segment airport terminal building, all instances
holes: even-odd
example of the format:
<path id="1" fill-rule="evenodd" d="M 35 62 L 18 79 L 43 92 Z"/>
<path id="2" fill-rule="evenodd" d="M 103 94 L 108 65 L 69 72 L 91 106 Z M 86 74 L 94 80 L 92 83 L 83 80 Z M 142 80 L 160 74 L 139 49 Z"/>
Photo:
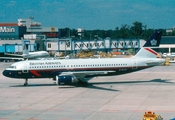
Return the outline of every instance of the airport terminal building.
<path id="1" fill-rule="evenodd" d="M 144 45 L 145 41 L 146 40 L 138 39 L 113 39 L 107 38 L 103 39 L 87 40 L 80 39 L 82 40 L 78 40 L 71 38 L 63 38 L 65 39 L 60 38 L 60 34 L 58 27 L 42 27 L 40 22 L 35 22 L 31 16 L 29 19 L 20 19 L 15 23 L 16 22 L 10 23 L 0 23 L 0 53 L 1 57 L 4 53 L 18 53 L 22 52 L 23 48 L 22 49 L 23 40 L 28 41 L 25 43 L 29 44 L 29 51 L 39 51 L 44 50 L 49 52 L 53 54 L 56 53 L 63 52 L 68 54 L 72 53 L 76 53 L 83 50 L 96 51 L 101 51 L 105 52 L 118 51 L 124 52 L 124 51 L 128 50 L 134 53 Z M 175 48 L 172 44 L 175 44 L 175 37 L 171 37 L 171 40 L 170 45 L 165 42 L 170 39 L 169 37 L 162 37 L 162 45 L 159 46 L 163 48 L 167 47 L 169 52 L 170 51 L 175 52 L 173 48 Z"/>
<path id="2" fill-rule="evenodd" d="M 17 40 L 22 38 L 24 34 L 28 33 L 26 31 L 26 26 L 18 25 L 18 23 L 0 23 L 0 40 Z"/>
<path id="3" fill-rule="evenodd" d="M 36 51 L 45 50 L 51 53 L 60 52 L 72 53 L 76 53 L 82 50 L 90 50 L 88 51 L 95 50 L 108 52 L 114 50 L 114 49 L 118 51 L 120 49 L 137 49 L 141 47 L 144 43 L 145 41 L 142 42 L 142 40 L 136 39 L 119 39 L 113 40 L 109 38 L 104 39 L 92 40 L 76 40 L 71 38 L 67 38 L 61 39 L 60 36 L 61 32 L 60 34 L 58 27 L 42 27 L 40 22 L 35 22 L 31 16 L 29 19 L 18 19 L 18 23 L 0 23 L 0 53 L 10 52 L 13 53 L 22 52 L 22 40 L 27 40 L 30 47 L 29 46 L 29 51 Z"/>
<path id="4" fill-rule="evenodd" d="M 54 39 L 54 38 L 58 39 L 59 37 L 59 31 L 58 27 L 43 27 L 42 28 L 41 23 L 33 21 L 33 19 L 31 18 L 29 19 L 18 19 L 18 22 L 9 23 L 5 22 L 4 23 L 0 23 L 0 53 L 2 57 L 5 52 L 10 53 L 15 53 L 22 52 L 23 47 L 22 49 L 23 40 L 27 40 L 29 45 L 29 51 L 45 50 L 44 49 L 44 44 L 43 40 L 49 39 L 50 38 Z"/>

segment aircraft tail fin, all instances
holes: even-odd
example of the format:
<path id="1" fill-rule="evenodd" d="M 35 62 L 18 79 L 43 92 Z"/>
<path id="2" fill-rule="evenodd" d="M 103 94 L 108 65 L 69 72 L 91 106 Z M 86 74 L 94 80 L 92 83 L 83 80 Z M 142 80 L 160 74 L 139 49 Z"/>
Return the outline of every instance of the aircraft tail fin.
<path id="1" fill-rule="evenodd" d="M 150 48 L 153 47 L 157 47 L 161 44 L 160 43 L 162 32 L 157 30 L 152 34 L 152 35 L 147 41 L 144 45 L 134 57 L 150 58 L 157 58 L 158 57 L 158 53 L 152 49 Z"/>
<path id="2" fill-rule="evenodd" d="M 148 58 L 157 58 L 159 54 L 155 51 L 153 49 L 149 48 L 142 47 L 135 56 L 132 57 Z"/>
<path id="3" fill-rule="evenodd" d="M 150 37 L 144 45 L 143 47 L 158 47 L 160 44 L 162 32 L 158 30 L 155 30 L 153 34 L 152 33 L 152 37 L 151 35 Z"/>
<path id="4" fill-rule="evenodd" d="M 28 48 L 30 41 L 26 41 L 22 40 L 23 53 L 23 55 L 29 55 L 29 49 Z"/>
<path id="5" fill-rule="evenodd" d="M 28 44 L 24 44 L 23 47 L 23 55 L 28 55 L 29 53 L 28 48 Z"/>

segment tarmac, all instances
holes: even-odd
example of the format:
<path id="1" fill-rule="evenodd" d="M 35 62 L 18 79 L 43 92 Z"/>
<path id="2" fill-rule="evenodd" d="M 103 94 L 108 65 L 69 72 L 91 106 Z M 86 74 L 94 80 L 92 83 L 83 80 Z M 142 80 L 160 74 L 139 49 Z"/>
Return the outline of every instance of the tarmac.
<path id="1" fill-rule="evenodd" d="M 23 86 L 24 80 L 18 79 L 7 78 L 0 74 L 0 116 L 0 120 L 141 120 L 145 112 L 149 110 L 153 111 L 157 114 L 161 115 L 164 120 L 169 120 L 175 118 L 175 63 L 171 63 L 170 66 L 159 66 L 123 75 L 114 76 L 106 77 L 99 77 L 94 78 L 89 81 L 89 85 L 86 87 L 62 86 L 62 87 L 57 86 L 51 79 L 29 79 L 29 86 L 25 87 Z M 8 63 L 0 62 L 0 73 L 7 67 L 12 63 Z"/>

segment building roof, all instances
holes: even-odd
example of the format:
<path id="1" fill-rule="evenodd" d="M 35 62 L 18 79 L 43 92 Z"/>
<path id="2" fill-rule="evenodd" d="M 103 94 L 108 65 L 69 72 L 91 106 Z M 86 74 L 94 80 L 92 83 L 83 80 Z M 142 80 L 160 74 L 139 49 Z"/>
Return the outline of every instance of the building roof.
<path id="1" fill-rule="evenodd" d="M 160 45 L 161 44 L 175 44 L 175 36 L 162 36 L 161 41 Z"/>
<path id="2" fill-rule="evenodd" d="M 18 23 L 0 23 L 0 26 L 18 26 Z"/>
<path id="3" fill-rule="evenodd" d="M 22 40 L 18 39 L 20 40 L 0 40 L 0 45 L 7 44 L 15 45 L 16 44 L 22 44 Z M 30 40 L 30 44 L 34 44 L 36 42 L 34 40 Z"/>

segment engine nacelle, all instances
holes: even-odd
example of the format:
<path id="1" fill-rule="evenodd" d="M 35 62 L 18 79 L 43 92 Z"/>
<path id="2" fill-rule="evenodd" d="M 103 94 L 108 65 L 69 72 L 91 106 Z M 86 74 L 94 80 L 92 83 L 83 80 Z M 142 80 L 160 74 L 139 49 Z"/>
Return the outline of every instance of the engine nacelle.
<path id="1" fill-rule="evenodd" d="M 57 85 L 72 85 L 70 84 L 75 83 L 79 81 L 74 77 L 70 76 L 56 76 L 56 81 Z"/>

